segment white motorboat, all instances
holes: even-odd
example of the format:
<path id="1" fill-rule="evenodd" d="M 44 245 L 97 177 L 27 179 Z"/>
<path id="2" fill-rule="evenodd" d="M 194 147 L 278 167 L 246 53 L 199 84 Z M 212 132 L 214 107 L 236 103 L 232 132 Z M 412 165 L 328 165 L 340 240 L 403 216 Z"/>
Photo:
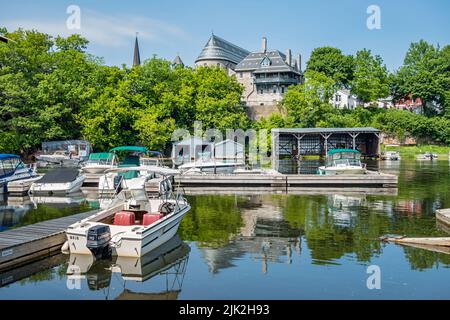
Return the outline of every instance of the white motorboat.
<path id="1" fill-rule="evenodd" d="M 82 165 L 81 170 L 83 173 L 98 174 L 104 173 L 107 170 L 118 166 L 119 162 L 117 156 L 113 153 L 92 153 L 87 161 Z"/>
<path id="2" fill-rule="evenodd" d="M 79 170 L 75 168 L 60 168 L 49 171 L 45 174 L 41 179 L 33 183 L 30 188 L 30 194 L 36 195 L 38 194 L 51 195 L 56 194 L 61 195 L 74 193 L 79 191 L 85 179 L 84 176 L 79 174 Z"/>
<path id="3" fill-rule="evenodd" d="M 326 165 L 318 168 L 318 174 L 325 175 L 355 174 L 364 174 L 367 172 L 365 164 L 361 163 L 361 154 L 359 151 L 351 149 L 333 149 L 328 152 L 327 156 Z"/>
<path id="4" fill-rule="evenodd" d="M 23 163 L 18 155 L 8 154 L 0 154 L 0 193 L 3 193 L 7 191 L 7 184 L 13 181 L 29 179 L 38 177 L 35 166 L 31 165 L 26 165 Z"/>
<path id="5" fill-rule="evenodd" d="M 114 273 L 118 273 L 126 280 L 130 280 L 139 282 L 143 282 L 161 272 L 168 269 L 174 264 L 187 257 L 190 251 L 190 247 L 182 241 L 177 234 L 170 240 L 141 257 L 115 257 L 110 263 L 110 270 Z M 96 262 L 94 255 L 87 255 L 70 253 L 69 264 L 67 271 L 68 276 L 75 276 L 79 277 L 88 273 Z"/>
<path id="6" fill-rule="evenodd" d="M 42 152 L 34 156 L 39 164 L 39 166 L 46 167 L 50 165 L 57 165 L 66 167 L 70 167 L 77 166 L 83 161 L 87 160 L 91 150 L 91 147 L 89 142 L 82 140 L 69 140 L 65 141 L 60 141 L 42 142 Z"/>
<path id="7" fill-rule="evenodd" d="M 161 194 L 167 191 L 171 190 L 170 180 L 165 178 L 179 173 L 178 170 L 163 167 L 153 166 L 140 166 L 138 167 L 119 167 L 106 170 L 104 175 L 100 177 L 98 187 L 98 193 L 101 195 L 113 195 L 118 193 L 122 190 L 145 188 L 147 184 L 153 184 L 156 188 L 155 193 Z"/>
<path id="8" fill-rule="evenodd" d="M 417 160 L 430 160 L 430 161 L 434 160 L 438 160 L 438 154 L 429 152 L 422 154 L 418 156 L 417 155 Z"/>
<path id="9" fill-rule="evenodd" d="M 237 169 L 245 167 L 245 162 L 236 161 L 238 162 L 232 161 L 228 162 L 211 160 L 199 160 L 201 161 L 192 162 L 181 165 L 177 168 L 183 173 L 181 174 L 214 173 L 227 172 L 231 173 Z"/>
<path id="10" fill-rule="evenodd" d="M 401 158 L 399 152 L 393 151 L 387 151 L 381 155 L 381 159 L 383 160 L 394 161 L 401 160 Z"/>
<path id="11" fill-rule="evenodd" d="M 141 257 L 171 239 L 176 233 L 182 218 L 189 211 L 190 206 L 186 199 L 179 192 L 176 196 L 171 192 L 165 193 L 162 197 L 150 199 L 143 188 L 131 189 L 120 191 L 109 207 L 87 218 L 68 227 L 66 231 L 70 253 L 77 254 L 94 254 L 95 256 L 112 255 L 128 257 Z"/>

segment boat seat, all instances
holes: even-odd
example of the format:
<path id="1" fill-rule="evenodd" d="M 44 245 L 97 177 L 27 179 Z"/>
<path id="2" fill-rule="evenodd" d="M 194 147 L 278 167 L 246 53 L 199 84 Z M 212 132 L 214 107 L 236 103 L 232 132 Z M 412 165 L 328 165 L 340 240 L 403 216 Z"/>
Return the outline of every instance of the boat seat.
<path id="1" fill-rule="evenodd" d="M 135 225 L 135 216 L 134 212 L 126 211 L 120 211 L 122 212 L 117 212 L 114 217 L 114 225 L 121 226 L 126 226 Z"/>
<path id="2" fill-rule="evenodd" d="M 141 223 L 145 226 L 147 226 L 163 218 L 164 216 L 164 215 L 159 213 L 153 214 L 148 213 L 143 215 L 143 223 Z"/>

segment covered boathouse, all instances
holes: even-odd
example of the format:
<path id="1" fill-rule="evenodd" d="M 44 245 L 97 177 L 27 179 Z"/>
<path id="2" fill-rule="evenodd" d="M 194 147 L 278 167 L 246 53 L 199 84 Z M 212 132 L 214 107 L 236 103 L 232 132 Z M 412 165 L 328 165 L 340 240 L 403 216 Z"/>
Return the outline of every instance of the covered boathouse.
<path id="1" fill-rule="evenodd" d="M 278 170 L 280 159 L 284 159 L 301 160 L 302 156 L 316 156 L 325 157 L 329 149 L 344 148 L 357 150 L 361 152 L 363 157 L 370 158 L 376 158 L 380 156 L 381 149 L 380 146 L 380 130 L 370 127 L 362 128 L 276 128 L 271 130 L 272 144 L 272 165 L 274 169 Z"/>

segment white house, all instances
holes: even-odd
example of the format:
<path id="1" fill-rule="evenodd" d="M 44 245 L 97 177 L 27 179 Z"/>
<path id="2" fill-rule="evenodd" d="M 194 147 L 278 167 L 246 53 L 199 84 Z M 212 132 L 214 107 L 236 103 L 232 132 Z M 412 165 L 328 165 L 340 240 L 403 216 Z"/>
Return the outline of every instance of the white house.
<path id="1" fill-rule="evenodd" d="M 244 161 L 244 146 L 239 143 L 229 139 L 216 143 L 214 146 L 214 156 L 216 160 L 226 161 L 227 160 Z"/>
<path id="2" fill-rule="evenodd" d="M 361 105 L 361 103 L 355 94 L 351 94 L 350 90 L 346 89 L 338 89 L 334 94 L 331 101 L 330 102 L 333 106 L 339 109 L 354 109 L 359 105 Z"/>
<path id="3" fill-rule="evenodd" d="M 172 160 L 174 164 L 179 165 L 185 163 L 187 163 L 201 159 L 213 157 L 213 143 L 205 141 L 199 137 L 194 136 L 187 139 L 173 143 L 172 150 Z"/>

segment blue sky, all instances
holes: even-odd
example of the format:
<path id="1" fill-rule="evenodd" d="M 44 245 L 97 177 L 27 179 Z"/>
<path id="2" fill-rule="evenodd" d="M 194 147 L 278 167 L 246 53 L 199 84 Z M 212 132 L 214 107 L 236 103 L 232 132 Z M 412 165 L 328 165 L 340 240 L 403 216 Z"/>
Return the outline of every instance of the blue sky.
<path id="1" fill-rule="evenodd" d="M 107 65 L 131 64 L 135 32 L 139 33 L 142 60 L 155 55 L 172 60 L 178 52 L 186 64 L 192 65 L 213 30 L 215 34 L 250 51 L 257 50 L 261 47 L 261 36 L 267 36 L 269 48 L 283 51 L 290 47 L 295 55 L 300 52 L 303 58 L 303 68 L 313 48 L 328 45 L 337 47 L 347 54 L 353 54 L 363 47 L 381 55 L 389 69 L 394 70 L 402 64 L 405 53 L 411 42 L 423 39 L 442 46 L 450 43 L 450 1 L 446 0 L 334 0 L 298 1 L 290 0 L 273 1 L 263 0 L 164 0 L 136 1 L 92 0 L 88 1 L 74 0 L 69 1 L 61 0 L 18 0 L 0 4 L 0 25 L 12 30 L 18 27 L 33 28 L 52 34 L 68 35 L 72 32 L 81 33 L 91 41 L 88 50 L 92 54 L 103 57 Z M 81 7 L 81 30 L 70 30 L 66 29 L 67 7 L 72 4 Z M 378 5 L 381 10 L 381 30 L 369 30 L 365 24 L 369 15 L 366 11 L 369 5 Z"/>

